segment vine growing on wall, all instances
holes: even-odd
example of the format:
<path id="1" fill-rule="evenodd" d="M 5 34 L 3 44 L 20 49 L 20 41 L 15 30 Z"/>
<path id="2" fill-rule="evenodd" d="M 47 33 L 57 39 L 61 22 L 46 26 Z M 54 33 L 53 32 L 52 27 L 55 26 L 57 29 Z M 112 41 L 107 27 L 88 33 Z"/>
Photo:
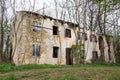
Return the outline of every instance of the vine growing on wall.
<path id="1" fill-rule="evenodd" d="M 84 53 L 85 55 L 84 47 L 84 43 L 81 42 L 83 41 L 79 41 L 78 44 L 74 45 L 72 45 L 72 49 L 73 59 L 74 60 L 76 64 L 84 63 L 85 56 Z"/>

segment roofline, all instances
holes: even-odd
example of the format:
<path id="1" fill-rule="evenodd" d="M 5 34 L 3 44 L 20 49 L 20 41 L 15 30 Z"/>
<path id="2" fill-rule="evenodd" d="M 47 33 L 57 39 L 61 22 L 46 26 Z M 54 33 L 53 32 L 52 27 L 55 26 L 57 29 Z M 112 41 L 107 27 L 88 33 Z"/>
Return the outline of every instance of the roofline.
<path id="1" fill-rule="evenodd" d="M 54 18 L 50 16 L 44 15 L 40 15 L 39 13 L 30 11 L 17 11 L 17 13 L 21 13 L 34 14 L 32 15 L 39 16 L 45 18 L 49 18 L 50 20 L 54 20 L 58 21 L 63 24 L 66 23 L 69 25 L 71 25 L 75 27 L 79 27 L 79 25 L 75 23 L 66 21 L 59 19 Z"/>

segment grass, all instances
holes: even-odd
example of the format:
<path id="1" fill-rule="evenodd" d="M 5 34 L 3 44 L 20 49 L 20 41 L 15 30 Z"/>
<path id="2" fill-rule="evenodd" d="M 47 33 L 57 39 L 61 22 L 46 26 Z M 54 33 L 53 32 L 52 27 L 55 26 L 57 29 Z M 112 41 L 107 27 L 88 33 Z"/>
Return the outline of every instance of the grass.
<path id="1" fill-rule="evenodd" d="M 0 80 L 17 80 L 17 79 L 14 74 L 10 74 L 10 75 L 5 76 L 7 77 L 0 78 Z"/>
<path id="2" fill-rule="evenodd" d="M 92 64 L 87 64 L 71 65 L 72 66 L 67 65 L 63 65 L 59 66 L 57 65 L 53 66 L 55 65 L 45 64 L 40 65 L 34 64 L 30 64 L 26 65 L 16 66 L 14 64 L 10 64 L 4 63 L 2 64 L 0 64 L 0 80 L 120 80 L 120 65 L 118 64 L 105 63 L 97 64 L 96 63 Z"/>
<path id="3" fill-rule="evenodd" d="M 14 69 L 14 65 L 5 63 L 1 63 L 3 64 L 0 64 L 0 72 L 2 72 L 13 71 Z"/>
<path id="4" fill-rule="evenodd" d="M 35 69 L 48 68 L 67 68 L 80 67 L 90 67 L 88 68 L 93 67 L 120 67 L 120 64 L 108 63 L 98 63 L 100 64 L 96 63 L 90 64 L 86 64 L 72 65 L 58 65 L 44 64 L 40 64 L 42 65 L 36 64 L 29 64 L 25 65 L 15 66 L 14 64 L 8 63 L 1 63 L 0 66 L 0 72 L 6 72 L 18 70 L 24 70 Z"/>
<path id="5" fill-rule="evenodd" d="M 56 80 L 59 80 L 57 79 L 62 80 L 79 80 L 77 76 L 71 75 L 64 75 L 62 76 L 57 78 Z"/>
<path id="6" fill-rule="evenodd" d="M 25 70 L 34 69 L 47 68 L 55 68 L 55 66 L 54 65 L 46 64 L 39 65 L 37 64 L 32 64 L 24 65 L 16 66 L 13 64 L 7 63 L 9 64 L 5 63 L 1 63 L 3 64 L 0 64 L 0 72 L 6 72 L 18 70 Z"/>

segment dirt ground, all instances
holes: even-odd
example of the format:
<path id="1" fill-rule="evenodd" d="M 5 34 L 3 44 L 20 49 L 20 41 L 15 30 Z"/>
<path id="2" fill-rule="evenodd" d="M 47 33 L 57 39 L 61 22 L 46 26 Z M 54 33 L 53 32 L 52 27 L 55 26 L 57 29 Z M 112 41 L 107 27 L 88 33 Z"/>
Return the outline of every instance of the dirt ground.
<path id="1" fill-rule="evenodd" d="M 18 71 L 4 72 L 0 73 L 0 80 L 13 80 L 11 79 L 18 80 L 120 80 L 120 67 L 96 67 L 86 68 L 82 67 L 84 68 L 56 68 L 42 69 L 38 69 L 26 70 Z M 13 77 L 12 79 L 9 77 Z"/>

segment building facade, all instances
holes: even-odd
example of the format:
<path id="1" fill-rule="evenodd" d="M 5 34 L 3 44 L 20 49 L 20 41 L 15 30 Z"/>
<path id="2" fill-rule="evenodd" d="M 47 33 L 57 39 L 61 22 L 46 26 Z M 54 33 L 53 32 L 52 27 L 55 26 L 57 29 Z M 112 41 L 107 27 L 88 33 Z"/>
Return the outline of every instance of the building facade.
<path id="1" fill-rule="evenodd" d="M 72 52 L 72 46 L 79 42 L 81 40 L 84 45 L 83 49 L 84 51 L 84 61 L 90 63 L 92 60 L 94 56 L 93 53 L 95 53 L 95 57 L 99 57 L 102 55 L 104 56 L 104 60 L 107 62 L 114 62 L 114 48 L 112 43 L 109 43 L 109 46 L 105 38 L 105 36 L 100 36 L 95 33 L 95 32 L 88 30 L 84 30 L 79 28 L 78 25 L 70 22 L 68 22 L 50 17 L 51 16 L 41 15 L 37 13 L 26 11 L 18 11 L 16 15 L 13 22 L 11 29 L 11 36 L 12 50 L 13 60 L 16 65 L 27 64 L 52 64 L 56 65 L 71 64 L 75 64 L 74 55 L 73 57 L 74 52 Z M 82 38 L 79 37 L 82 36 Z M 104 52 L 101 51 L 105 50 L 104 51 Z M 84 35 L 83 33 L 84 31 Z"/>

